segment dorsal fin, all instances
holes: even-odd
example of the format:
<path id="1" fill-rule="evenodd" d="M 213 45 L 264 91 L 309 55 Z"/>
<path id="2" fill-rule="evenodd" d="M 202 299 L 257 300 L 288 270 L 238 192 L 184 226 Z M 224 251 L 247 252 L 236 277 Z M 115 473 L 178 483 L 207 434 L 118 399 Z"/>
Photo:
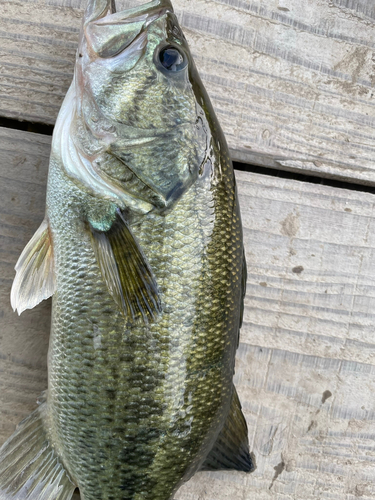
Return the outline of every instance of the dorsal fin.
<path id="1" fill-rule="evenodd" d="M 45 218 L 42 223 L 22 252 L 15 267 L 16 272 L 16 276 L 13 282 L 11 293 L 11 304 L 14 311 L 17 310 L 20 315 L 25 309 L 31 309 L 43 300 L 52 296 L 55 290 L 55 280 L 53 251 L 48 222 Z"/>
<path id="2" fill-rule="evenodd" d="M 212 449 L 201 466 L 201 470 L 207 470 L 211 471 L 218 470 L 235 470 L 247 472 L 253 472 L 254 466 L 249 452 L 248 437 L 248 431 L 246 422 L 241 409 L 241 405 L 235 387 L 233 387 L 233 395 L 230 410 L 226 421 Z"/>
<path id="3" fill-rule="evenodd" d="M 143 252 L 132 233 L 120 210 L 116 210 L 116 217 L 109 230 L 105 231 L 99 231 L 90 224 L 93 246 L 100 269 L 109 291 L 123 314 L 132 321 L 147 323 L 155 318 L 161 311 L 161 304 L 157 284 L 150 266 Z"/>

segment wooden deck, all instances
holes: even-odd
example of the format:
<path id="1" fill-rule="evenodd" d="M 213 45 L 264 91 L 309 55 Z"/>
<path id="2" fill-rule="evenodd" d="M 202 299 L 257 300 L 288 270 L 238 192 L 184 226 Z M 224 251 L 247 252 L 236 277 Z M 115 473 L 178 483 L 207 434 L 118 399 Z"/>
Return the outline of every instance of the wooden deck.
<path id="1" fill-rule="evenodd" d="M 354 190 L 247 172 L 237 172 L 248 265 L 246 308 L 237 360 L 236 381 L 248 423 L 251 448 L 256 457 L 257 469 L 251 476 L 239 473 L 199 473 L 176 494 L 176 500 L 350 500 L 375 498 L 375 338 L 375 194 L 375 98 L 375 4 L 370 0 L 273 0 L 267 3 L 253 0 L 175 0 L 174 5 L 230 145 L 232 158 L 273 168 L 347 181 Z M 19 254 L 43 218 L 46 183 L 51 137 L 3 127 L 0 137 L 0 444 L 11 434 L 17 423 L 35 407 L 38 394 L 46 388 L 50 305 L 49 300 L 19 317 L 10 310 L 9 293 L 14 273 L 13 268 Z M 83 1 L 77 0 L 0 0 L 0 116 L 53 125 L 71 78 Z M 361 183 L 374 187 L 373 193 L 361 191 Z"/>

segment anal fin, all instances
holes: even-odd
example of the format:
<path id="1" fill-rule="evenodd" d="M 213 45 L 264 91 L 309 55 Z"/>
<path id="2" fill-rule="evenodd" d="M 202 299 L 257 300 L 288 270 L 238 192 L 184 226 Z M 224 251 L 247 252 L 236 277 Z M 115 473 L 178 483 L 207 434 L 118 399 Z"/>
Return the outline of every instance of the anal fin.
<path id="1" fill-rule="evenodd" d="M 213 447 L 203 463 L 200 470 L 212 471 L 217 470 L 234 470 L 247 472 L 251 472 L 255 469 L 249 452 L 248 435 L 248 431 L 245 419 L 241 409 L 241 405 L 235 388 L 233 386 L 233 395 L 230 410 L 226 421 Z"/>
<path id="2" fill-rule="evenodd" d="M 52 296 L 55 290 L 55 278 L 53 252 L 48 221 L 45 218 L 42 223 L 22 252 L 15 267 L 16 273 L 11 292 L 11 304 L 14 311 L 17 310 L 20 315 L 25 309 L 31 309 L 43 300 Z"/>
<path id="3" fill-rule="evenodd" d="M 71 480 L 55 451 L 50 445 L 43 426 L 42 414 L 46 407 L 45 403 L 20 423 L 15 432 L 4 444 L 0 449 L 0 500 L 70 500 L 76 486 Z"/>

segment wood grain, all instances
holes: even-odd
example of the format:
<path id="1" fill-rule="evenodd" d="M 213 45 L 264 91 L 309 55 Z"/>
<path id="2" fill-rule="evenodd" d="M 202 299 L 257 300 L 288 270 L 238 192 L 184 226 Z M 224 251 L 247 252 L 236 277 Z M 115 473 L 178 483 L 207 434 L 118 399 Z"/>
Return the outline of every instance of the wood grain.
<path id="1" fill-rule="evenodd" d="M 299 171 L 375 185 L 374 163 L 375 143 L 374 133 L 375 117 L 374 85 L 375 81 L 375 8 L 371 0 L 312 0 L 306 3 L 295 0 L 272 0 L 265 3 L 258 0 L 174 0 L 174 6 L 190 44 L 192 52 L 223 127 L 234 159 L 286 170 Z M 0 116 L 53 124 L 72 76 L 78 33 L 84 0 L 0 0 Z M 117 5 L 121 8 L 136 0 L 124 0 Z"/>
<path id="2" fill-rule="evenodd" d="M 50 319 L 50 303 L 44 303 L 38 308 L 20 317 L 13 312 L 10 306 L 10 290 L 14 274 L 14 266 L 21 251 L 40 223 L 44 214 L 46 184 L 50 144 L 50 138 L 39 135 L 24 133 L 0 127 L 0 305 L 0 441 L 9 436 L 19 421 L 35 407 L 36 398 L 46 387 L 47 354 Z"/>
<path id="3" fill-rule="evenodd" d="M 237 172 L 248 266 L 248 278 L 244 324 L 237 358 L 236 381 L 249 427 L 250 444 L 258 466 L 252 475 L 237 473 L 199 473 L 176 494 L 176 500 L 252 500 L 355 500 L 359 497 L 368 500 L 375 498 L 375 404 L 375 357 L 373 332 L 375 321 L 375 246 L 374 195 L 259 175 Z M 50 139 L 41 135 L 0 128 L 0 294 L 0 444 L 10 435 L 16 424 L 36 406 L 35 401 L 40 392 L 46 388 L 46 358 L 50 313 L 48 302 L 18 317 L 10 310 L 9 293 L 17 257 L 43 217 Z"/>

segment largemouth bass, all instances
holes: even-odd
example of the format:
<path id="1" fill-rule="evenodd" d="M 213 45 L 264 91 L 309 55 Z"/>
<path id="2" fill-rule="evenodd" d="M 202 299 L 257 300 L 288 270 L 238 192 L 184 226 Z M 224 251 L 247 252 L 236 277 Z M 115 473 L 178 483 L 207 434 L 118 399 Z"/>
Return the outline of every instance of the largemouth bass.
<path id="1" fill-rule="evenodd" d="M 234 176 L 227 145 L 169 0 L 157 0 L 117 13 L 112 0 L 89 0 L 83 19 L 73 81 L 58 116 L 52 143 L 45 219 L 19 258 L 11 296 L 12 307 L 20 312 L 53 295 L 48 387 L 37 410 L 22 422 L 0 451 L 0 499 L 69 500 L 77 486 L 84 500 L 166 500 L 198 470 L 232 469 L 249 472 L 253 468 L 248 447 L 247 427 L 233 382 L 235 353 L 238 345 L 246 281 L 241 222 Z"/>

